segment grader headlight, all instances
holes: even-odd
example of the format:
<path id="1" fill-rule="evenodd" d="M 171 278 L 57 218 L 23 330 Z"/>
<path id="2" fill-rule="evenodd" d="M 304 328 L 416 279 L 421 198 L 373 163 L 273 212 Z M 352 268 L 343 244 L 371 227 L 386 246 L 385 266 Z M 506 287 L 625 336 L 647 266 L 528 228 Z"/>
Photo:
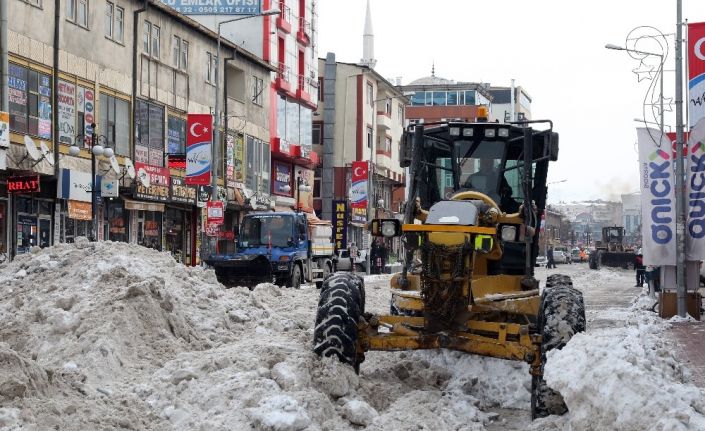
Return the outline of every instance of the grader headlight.
<path id="1" fill-rule="evenodd" d="M 506 225 L 502 227 L 501 232 L 501 237 L 502 241 L 507 242 L 516 240 L 516 235 L 517 231 L 516 226 Z"/>
<path id="2" fill-rule="evenodd" d="M 474 248 L 476 252 L 485 254 L 491 252 L 493 248 L 494 243 L 493 236 L 489 235 L 480 235 L 475 235 L 474 244 Z"/>

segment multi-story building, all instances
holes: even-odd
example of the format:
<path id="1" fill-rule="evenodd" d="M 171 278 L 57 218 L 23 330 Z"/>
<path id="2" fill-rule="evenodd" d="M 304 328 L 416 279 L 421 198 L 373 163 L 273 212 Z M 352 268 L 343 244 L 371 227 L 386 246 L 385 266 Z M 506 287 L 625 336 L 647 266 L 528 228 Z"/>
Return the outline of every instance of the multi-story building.
<path id="1" fill-rule="evenodd" d="M 512 121 L 531 120 L 531 105 L 532 99 L 523 87 L 514 85 L 514 80 L 512 80 L 512 86 L 508 87 L 493 86 L 488 89 L 492 97 L 492 102 L 490 116 L 495 119 L 507 122 Z"/>
<path id="2" fill-rule="evenodd" d="M 586 240 L 589 238 L 591 242 L 597 240 L 601 240 L 601 231 L 602 227 L 611 226 L 618 226 L 622 225 L 622 202 L 614 202 L 598 200 L 594 201 L 589 201 L 566 203 L 563 202 L 552 205 L 555 209 L 565 214 L 573 225 L 574 231 Z"/>
<path id="3" fill-rule="evenodd" d="M 221 14 L 195 14 L 190 16 L 200 23 L 216 32 L 220 29 L 223 37 L 260 57 L 276 69 L 273 79 L 263 90 L 262 97 L 267 98 L 271 109 L 269 120 L 270 139 L 259 147 L 264 157 L 271 152 L 271 182 L 268 178 L 265 185 L 266 191 L 270 192 L 277 209 L 290 209 L 295 205 L 297 178 L 301 177 L 301 183 L 314 188 L 314 169 L 319 163 L 316 152 L 312 152 L 312 131 L 313 113 L 317 105 L 319 88 L 317 42 L 317 9 L 315 0 L 260 0 L 260 11 L 279 9 L 279 14 L 226 23 L 232 16 Z M 306 211 L 313 212 L 313 198 L 311 192 L 299 192 L 299 206 Z M 185 13 L 199 12 L 193 9 Z"/>
<path id="4" fill-rule="evenodd" d="M 348 229 L 345 236 L 347 242 L 354 242 L 359 246 L 366 247 L 369 239 L 364 235 L 366 223 L 370 217 L 392 217 L 399 212 L 401 201 L 394 199 L 394 191 L 403 188 L 405 182 L 404 171 L 399 164 L 399 150 L 404 124 L 404 109 L 407 100 L 399 89 L 375 71 L 374 46 L 370 8 L 368 4 L 363 41 L 363 59 L 358 63 L 337 62 L 334 53 L 328 53 L 325 59 L 320 59 L 321 83 L 320 101 L 313 122 L 314 151 L 318 152 L 323 161 L 315 190 L 315 206 L 323 218 L 333 220 L 333 200 L 348 201 L 352 178 L 352 163 L 356 161 L 367 162 L 368 171 L 367 208 L 347 208 Z M 336 247 L 346 247 L 346 241 L 337 241 Z"/>
<path id="5" fill-rule="evenodd" d="M 224 102 L 223 139 L 218 153 L 225 155 L 212 164 L 219 188 L 215 193 L 184 184 L 184 165 L 187 114 L 214 112 L 216 34 L 158 1 L 118 0 L 66 0 L 56 12 L 52 1 L 22 0 L 10 2 L 9 76 L 11 147 L 8 151 L 8 169 L 0 174 L 0 208 L 4 250 L 11 255 L 25 252 L 32 246 L 46 246 L 85 235 L 107 240 L 137 243 L 171 252 L 184 263 L 197 264 L 202 238 L 207 238 L 201 207 L 210 195 L 226 202 L 226 225 L 220 231 L 229 241 L 240 211 L 259 207 L 256 200 L 247 200 L 249 177 L 268 168 L 268 163 L 258 166 L 247 163 L 257 154 L 250 149 L 250 142 L 270 142 L 271 98 L 258 91 L 268 85 L 275 68 L 252 53 L 224 40 L 220 54 L 226 58 L 223 77 L 225 91 L 218 95 Z M 96 180 L 92 179 L 91 148 L 98 145 L 109 148 L 115 157 L 96 154 Z M 91 203 L 96 199 L 96 232 L 93 228 Z M 206 133 L 212 125 L 206 124 L 194 133 Z M 35 155 L 35 145 L 43 150 Z"/>
<path id="6" fill-rule="evenodd" d="M 641 196 L 639 192 L 627 194 L 622 194 L 621 198 L 623 210 L 623 224 L 625 231 L 626 241 L 632 245 L 639 245 L 642 243 L 641 238 L 641 224 L 642 220 L 641 213 Z"/>

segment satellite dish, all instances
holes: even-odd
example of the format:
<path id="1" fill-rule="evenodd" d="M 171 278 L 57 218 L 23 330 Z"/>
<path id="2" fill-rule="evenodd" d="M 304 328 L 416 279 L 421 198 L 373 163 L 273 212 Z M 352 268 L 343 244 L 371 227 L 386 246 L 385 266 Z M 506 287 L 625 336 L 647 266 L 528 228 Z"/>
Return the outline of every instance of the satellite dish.
<path id="1" fill-rule="evenodd" d="M 49 149 L 46 143 L 47 142 L 41 141 L 40 144 L 40 148 L 43 155 L 43 158 L 48 162 L 50 166 L 54 166 L 54 161 L 53 154 Z"/>
<path id="2" fill-rule="evenodd" d="M 115 155 L 114 155 L 110 157 L 109 160 L 111 167 L 116 174 L 119 174 L 120 172 L 120 166 Z"/>
<path id="3" fill-rule="evenodd" d="M 38 161 L 41 160 L 42 156 L 39 151 L 35 143 L 29 136 L 25 135 L 24 138 L 24 142 L 27 152 L 27 153 L 34 161 Z"/>
<path id="4" fill-rule="evenodd" d="M 134 166 L 130 158 L 125 158 L 125 164 L 127 175 L 132 179 L 136 178 L 136 174 Z"/>
<path id="5" fill-rule="evenodd" d="M 140 168 L 137 174 L 138 177 L 140 182 L 141 182 L 144 187 L 149 188 L 151 184 L 150 179 L 149 173 L 143 168 Z"/>

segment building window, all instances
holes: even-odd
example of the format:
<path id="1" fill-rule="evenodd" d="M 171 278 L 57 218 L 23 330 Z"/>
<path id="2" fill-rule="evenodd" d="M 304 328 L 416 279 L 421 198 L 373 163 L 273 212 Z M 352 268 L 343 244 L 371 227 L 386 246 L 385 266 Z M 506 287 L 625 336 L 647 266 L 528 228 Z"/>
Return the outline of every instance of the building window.
<path id="1" fill-rule="evenodd" d="M 392 112 L 392 100 L 393 99 L 389 98 L 387 100 L 386 98 L 385 109 L 385 113 L 389 116 L 391 116 Z"/>
<path id="2" fill-rule="evenodd" d="M 374 102 L 374 89 L 372 83 L 368 82 L 367 85 L 367 101 L 370 106 L 373 106 Z"/>
<path id="3" fill-rule="evenodd" d="M 160 55 L 160 27 L 154 25 L 145 19 L 143 27 L 143 49 L 145 53 L 155 58 L 159 59 Z"/>
<path id="4" fill-rule="evenodd" d="M 98 134 L 106 136 L 110 147 L 115 147 L 115 153 L 119 155 L 130 156 L 129 133 L 130 133 L 129 110 L 129 104 L 127 101 L 102 93 L 100 95 L 100 122 L 98 125 Z"/>
<path id="5" fill-rule="evenodd" d="M 253 91 L 252 102 L 259 106 L 263 106 L 263 91 L 264 89 L 263 84 L 263 80 L 257 76 L 253 76 Z"/>
<path id="6" fill-rule="evenodd" d="M 373 138 L 373 130 L 371 127 L 367 127 L 367 146 L 368 148 L 372 148 Z"/>
<path id="7" fill-rule="evenodd" d="M 106 2 L 105 29 L 105 34 L 108 38 L 121 43 L 123 42 L 124 28 L 124 9 L 115 5 L 111 2 Z"/>
<path id="8" fill-rule="evenodd" d="M 215 72 L 217 68 L 217 57 L 209 52 L 207 52 L 206 78 L 206 82 L 213 84 L 215 84 Z"/>
<path id="9" fill-rule="evenodd" d="M 385 136 L 384 139 L 380 139 L 377 150 L 382 153 L 389 155 L 391 155 L 391 149 L 392 141 L 391 137 Z"/>
<path id="10" fill-rule="evenodd" d="M 257 139 L 251 136 L 245 135 L 246 145 L 246 161 L 247 165 L 246 174 L 246 186 L 256 193 L 270 193 L 270 169 L 271 171 L 270 147 L 268 143 Z"/>
<path id="11" fill-rule="evenodd" d="M 323 102 L 324 100 L 324 78 L 320 77 L 318 79 L 318 101 Z"/>
<path id="12" fill-rule="evenodd" d="M 88 28 L 88 0 L 67 0 L 67 19 L 72 22 L 76 24 L 85 28 Z"/>
<path id="13" fill-rule="evenodd" d="M 10 126 L 11 130 L 47 139 L 52 139 L 52 94 L 51 79 L 49 75 L 43 74 L 21 66 L 10 63 L 8 70 L 8 91 Z"/>
<path id="14" fill-rule="evenodd" d="M 164 164 L 164 107 L 159 105 L 140 100 L 137 100 L 135 110 L 135 160 L 149 165 L 162 167 Z"/>
<path id="15" fill-rule="evenodd" d="M 180 68 L 185 71 L 188 67 L 188 62 L 189 44 L 186 40 L 182 40 L 181 47 L 181 59 Z"/>
<path id="16" fill-rule="evenodd" d="M 188 66 L 188 51 L 189 43 L 177 36 L 172 36 L 172 63 L 173 67 L 182 70 L 186 70 Z"/>
<path id="17" fill-rule="evenodd" d="M 398 119 L 399 125 L 403 126 L 404 112 L 404 108 L 402 104 L 400 103 L 398 106 Z"/>
<path id="18" fill-rule="evenodd" d="M 168 116 L 168 154 L 181 154 L 185 153 L 186 135 L 186 120 L 173 116 Z"/>
<path id="19" fill-rule="evenodd" d="M 312 144 L 315 145 L 323 145 L 323 141 L 322 124 L 320 123 L 313 123 L 312 132 Z"/>

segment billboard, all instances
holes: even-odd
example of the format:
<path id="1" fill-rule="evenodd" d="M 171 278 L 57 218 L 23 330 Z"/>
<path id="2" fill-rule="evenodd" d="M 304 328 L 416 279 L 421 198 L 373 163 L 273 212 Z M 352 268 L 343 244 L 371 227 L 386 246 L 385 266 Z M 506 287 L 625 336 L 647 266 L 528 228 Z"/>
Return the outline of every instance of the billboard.
<path id="1" fill-rule="evenodd" d="M 211 145 L 213 136 L 212 125 L 212 114 L 188 114 L 187 125 L 186 169 L 185 181 L 187 185 L 206 185 L 210 184 L 211 166 Z"/>
<path id="2" fill-rule="evenodd" d="M 688 84 L 689 94 L 688 101 L 689 123 L 690 128 L 694 127 L 701 118 L 705 118 L 705 22 L 699 23 L 688 23 Z"/>
<path id="3" fill-rule="evenodd" d="M 261 0 L 161 0 L 163 4 L 168 6 L 185 15 L 257 15 L 261 13 Z"/>
<path id="4" fill-rule="evenodd" d="M 352 184 L 349 193 L 349 197 L 352 208 L 367 208 L 368 170 L 368 161 L 354 161 L 352 164 Z"/>

